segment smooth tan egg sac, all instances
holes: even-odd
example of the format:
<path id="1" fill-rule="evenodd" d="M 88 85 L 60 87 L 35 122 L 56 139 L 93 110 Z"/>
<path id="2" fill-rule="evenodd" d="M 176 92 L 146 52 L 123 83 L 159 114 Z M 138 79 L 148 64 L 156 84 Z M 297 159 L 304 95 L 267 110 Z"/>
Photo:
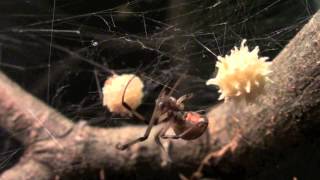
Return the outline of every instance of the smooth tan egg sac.
<path id="1" fill-rule="evenodd" d="M 143 96 L 143 83 L 139 77 L 134 75 L 135 74 L 123 74 L 121 75 L 114 75 L 107 79 L 102 90 L 103 92 L 103 105 L 107 107 L 108 108 L 110 112 L 116 113 L 122 115 L 126 115 L 130 114 L 130 110 L 129 112 L 122 104 L 122 96 L 124 96 L 124 101 L 133 109 L 135 109 L 141 104 Z"/>
<path id="2" fill-rule="evenodd" d="M 271 63 L 265 61 L 269 58 L 265 57 L 258 57 L 259 48 L 256 46 L 251 52 L 245 44 L 247 40 L 243 40 L 239 50 L 236 46 L 233 50 L 232 48 L 230 55 L 226 55 L 225 57 L 218 56 L 218 62 L 215 64 L 218 69 L 216 77 L 207 81 L 206 85 L 215 85 L 219 87 L 219 91 L 221 94 L 219 98 L 220 100 L 223 99 L 227 100 L 230 99 L 244 99 L 248 101 L 253 99 L 263 91 L 264 86 L 266 82 L 271 80 L 267 77 L 271 72 L 269 68 Z"/>

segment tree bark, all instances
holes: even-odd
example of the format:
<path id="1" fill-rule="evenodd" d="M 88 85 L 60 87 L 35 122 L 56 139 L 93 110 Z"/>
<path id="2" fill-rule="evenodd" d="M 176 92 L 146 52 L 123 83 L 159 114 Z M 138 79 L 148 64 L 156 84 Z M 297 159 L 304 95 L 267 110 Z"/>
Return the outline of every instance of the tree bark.
<path id="1" fill-rule="evenodd" d="M 272 63 L 272 83 L 267 84 L 265 94 L 261 95 L 256 101 L 250 104 L 241 104 L 223 103 L 215 107 L 208 113 L 209 121 L 209 132 L 196 140 L 190 141 L 177 140 L 167 143 L 169 153 L 174 163 L 168 163 L 163 152 L 153 140 L 154 129 L 149 139 L 145 142 L 137 144 L 125 151 L 117 151 L 114 146 L 120 142 L 126 142 L 131 139 L 142 135 L 146 126 L 134 126 L 118 128 L 102 128 L 90 127 L 83 121 L 75 123 L 65 117 L 33 97 L 7 78 L 2 72 L 0 75 L 0 126 L 8 131 L 27 148 L 17 164 L 0 175 L 0 180 L 11 180 L 52 179 L 56 176 L 63 176 L 73 172 L 83 170 L 105 168 L 109 171 L 122 171 L 131 172 L 141 168 L 150 168 L 150 172 L 169 172 L 173 167 L 179 171 L 194 169 L 201 164 L 193 178 L 199 177 L 205 168 L 220 175 L 237 172 L 260 171 L 265 165 L 262 161 L 269 162 L 270 158 L 277 158 L 278 153 L 286 153 L 288 149 L 299 144 L 304 144 L 309 137 L 317 138 L 309 134 L 319 136 L 320 96 L 320 12 L 318 12 L 275 59 Z"/>

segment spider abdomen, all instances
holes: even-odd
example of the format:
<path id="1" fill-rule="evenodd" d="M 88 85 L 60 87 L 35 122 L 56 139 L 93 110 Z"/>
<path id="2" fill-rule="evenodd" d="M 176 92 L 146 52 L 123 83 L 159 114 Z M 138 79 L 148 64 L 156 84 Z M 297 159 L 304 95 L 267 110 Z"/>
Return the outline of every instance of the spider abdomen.
<path id="1" fill-rule="evenodd" d="M 206 117 L 199 114 L 200 113 L 192 112 L 185 112 L 181 119 L 180 117 L 174 121 L 173 129 L 176 135 L 181 135 L 181 138 L 185 140 L 191 140 L 195 139 L 199 137 L 204 133 L 207 128 L 208 125 L 208 121 Z"/>

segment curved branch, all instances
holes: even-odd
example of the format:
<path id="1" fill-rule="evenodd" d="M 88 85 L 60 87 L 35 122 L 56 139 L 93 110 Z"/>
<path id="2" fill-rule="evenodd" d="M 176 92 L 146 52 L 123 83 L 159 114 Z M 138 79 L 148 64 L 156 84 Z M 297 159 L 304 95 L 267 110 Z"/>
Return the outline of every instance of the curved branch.
<path id="1" fill-rule="evenodd" d="M 304 140 L 308 137 L 306 132 L 317 132 L 316 128 L 319 124 L 320 112 L 319 108 L 320 102 L 320 14 L 319 11 L 273 62 L 273 67 L 272 83 L 267 86 L 267 92 L 258 99 L 256 103 L 249 105 L 234 105 L 226 103 L 216 107 L 209 113 L 210 125 L 208 134 L 194 141 L 185 141 L 179 140 L 168 144 L 168 150 L 173 159 L 174 167 L 180 169 L 191 169 L 196 167 L 207 153 L 212 152 L 205 160 L 198 172 L 207 164 L 215 168 L 211 170 L 227 173 L 235 169 L 248 170 L 254 168 L 259 169 L 257 158 L 267 160 L 269 156 L 281 152 L 285 152 L 287 147 L 297 144 L 303 144 Z M 121 170 L 132 171 L 139 167 L 149 167 L 155 171 L 170 171 L 170 164 L 166 163 L 166 158 L 150 137 L 147 142 L 136 144 L 126 151 L 118 151 L 114 148 L 117 143 L 126 141 L 134 137 L 140 136 L 145 127 L 134 126 L 119 128 L 111 128 L 107 129 L 91 127 L 82 122 L 75 124 L 70 121 L 21 89 L 4 75 L 0 73 L 0 126 L 8 131 L 26 146 L 26 150 L 18 164 L 0 175 L 0 179 L 10 180 L 19 179 L 25 180 L 30 179 L 50 179 L 57 175 L 65 175 L 76 170 L 92 168 L 106 168 L 110 171 L 117 171 Z M 238 120 L 239 127 L 233 125 Z M 229 125 L 236 131 L 230 131 Z M 264 155 L 268 151 L 268 156 Z"/>
<path id="2" fill-rule="evenodd" d="M 0 127 L 4 128 L 9 132 L 18 140 L 25 145 L 27 145 L 40 139 L 48 138 L 51 136 L 59 136 L 67 132 L 71 128 L 73 123 L 59 113 L 50 108 L 40 101 L 24 91 L 16 84 L 10 80 L 2 73 L 0 73 Z"/>

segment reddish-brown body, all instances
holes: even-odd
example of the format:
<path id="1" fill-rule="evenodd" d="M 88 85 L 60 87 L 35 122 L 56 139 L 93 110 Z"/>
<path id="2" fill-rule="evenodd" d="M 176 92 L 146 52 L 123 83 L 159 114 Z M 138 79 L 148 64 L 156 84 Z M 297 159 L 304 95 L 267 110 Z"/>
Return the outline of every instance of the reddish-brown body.
<path id="1" fill-rule="evenodd" d="M 136 143 L 143 141 L 147 139 L 150 133 L 153 126 L 157 124 L 163 123 L 165 124 L 156 135 L 155 139 L 158 144 L 162 146 L 160 138 L 167 139 L 178 139 L 191 140 L 195 139 L 199 137 L 206 131 L 208 124 L 208 119 L 204 116 L 198 113 L 190 111 L 184 111 L 184 106 L 183 102 L 191 97 L 191 95 L 184 95 L 177 99 L 169 95 L 167 95 L 162 92 L 156 101 L 155 109 L 154 110 L 147 129 L 144 136 L 138 138 L 126 144 L 117 146 L 118 149 L 123 150 L 127 148 Z M 145 120 L 142 115 L 133 110 L 123 101 L 123 106 L 131 110 L 133 115 L 140 119 Z M 166 135 L 166 131 L 170 128 L 174 129 L 175 135 Z"/>
<path id="2" fill-rule="evenodd" d="M 186 131 L 186 130 L 191 129 L 188 133 L 186 133 L 182 136 L 181 137 L 182 139 L 189 140 L 195 139 L 202 135 L 207 128 L 208 124 L 208 121 L 205 116 L 201 116 L 199 113 L 193 112 L 184 112 L 184 114 L 182 118 L 182 120 L 175 120 L 172 127 L 174 131 L 177 135 L 181 134 Z"/>
<path id="3" fill-rule="evenodd" d="M 165 124 L 158 132 L 155 137 L 155 141 L 163 148 L 160 138 L 167 139 L 180 139 L 190 140 L 195 139 L 202 135 L 206 131 L 208 124 L 208 119 L 200 114 L 195 112 L 189 111 L 184 111 L 184 101 L 191 98 L 192 96 L 191 94 L 187 94 L 182 96 L 177 99 L 171 96 L 174 90 L 182 79 L 181 77 L 167 95 L 165 92 L 165 88 L 162 89 L 159 96 L 156 101 L 154 110 L 151 117 L 147 128 L 143 136 L 133 140 L 125 144 L 119 144 L 115 147 L 120 150 L 124 150 L 136 143 L 144 141 L 149 137 L 152 127 L 157 124 L 163 123 Z M 124 101 L 125 97 L 126 89 L 132 80 L 133 78 L 128 82 L 125 88 L 124 93 L 122 97 L 122 104 L 127 110 L 131 112 L 131 115 L 141 120 L 145 121 L 145 118 L 141 114 L 134 110 Z M 165 135 L 169 128 L 173 129 L 176 135 Z"/>

